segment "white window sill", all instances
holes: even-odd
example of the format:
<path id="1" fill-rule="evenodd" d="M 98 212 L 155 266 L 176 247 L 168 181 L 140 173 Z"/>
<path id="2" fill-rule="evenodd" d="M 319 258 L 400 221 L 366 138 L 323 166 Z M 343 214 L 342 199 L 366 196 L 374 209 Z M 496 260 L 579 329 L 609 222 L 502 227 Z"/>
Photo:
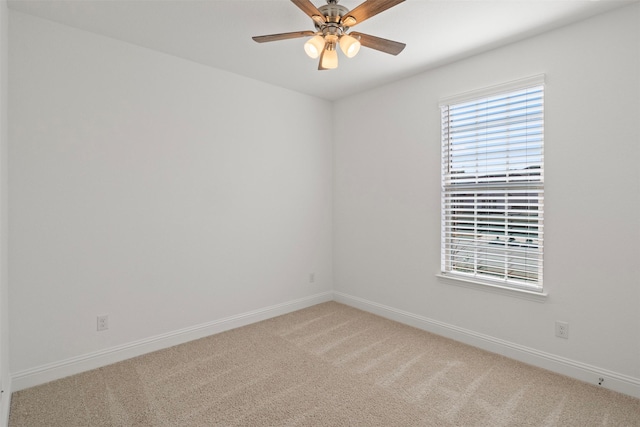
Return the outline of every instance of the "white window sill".
<path id="1" fill-rule="evenodd" d="M 547 300 L 548 294 L 543 292 L 538 292 L 508 287 L 497 284 L 493 284 L 477 280 L 456 276 L 439 273 L 435 275 L 448 284 L 484 291 L 514 297 L 525 299 L 537 302 L 544 302 Z"/>

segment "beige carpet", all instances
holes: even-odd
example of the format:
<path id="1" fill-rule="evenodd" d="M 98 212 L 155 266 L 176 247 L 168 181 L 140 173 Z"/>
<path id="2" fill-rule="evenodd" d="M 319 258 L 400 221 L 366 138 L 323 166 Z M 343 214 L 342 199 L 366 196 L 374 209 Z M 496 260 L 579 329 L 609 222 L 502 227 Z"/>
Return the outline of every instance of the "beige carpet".
<path id="1" fill-rule="evenodd" d="M 333 302 L 329 302 L 296 312 L 15 393 L 12 397 L 10 426 L 386 426 L 640 426 L 640 400 L 535 368 Z"/>

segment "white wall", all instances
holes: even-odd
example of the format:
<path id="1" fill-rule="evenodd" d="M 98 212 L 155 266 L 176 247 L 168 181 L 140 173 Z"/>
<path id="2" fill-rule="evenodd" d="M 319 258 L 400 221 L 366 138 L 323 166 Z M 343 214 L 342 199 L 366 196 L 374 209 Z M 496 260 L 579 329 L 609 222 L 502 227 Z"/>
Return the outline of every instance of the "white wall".
<path id="1" fill-rule="evenodd" d="M 370 309 L 381 303 L 388 312 L 395 310 L 428 319 L 426 324 L 447 326 L 442 330 L 463 330 L 481 337 L 552 356 L 558 361 L 609 372 L 640 392 L 640 185 L 640 10 L 638 4 L 447 66 L 337 102 L 334 113 L 334 290 Z M 550 297 L 543 303 L 448 284 L 435 276 L 440 267 L 440 131 L 438 99 L 541 73 L 546 73 L 545 126 L 545 263 L 544 286 Z M 554 320 L 570 322 L 569 340 L 554 337 Z"/>
<path id="2" fill-rule="evenodd" d="M 8 170 L 7 166 L 8 156 L 8 100 L 8 12 L 6 0 L 0 0 L 0 6 L 0 386 L 3 391 L 0 401 L 0 425 L 4 425 L 8 421 L 9 404 L 11 389 L 9 373 L 9 360 L 8 305 L 8 212 L 7 208 L 8 186 Z"/>
<path id="3" fill-rule="evenodd" d="M 332 289 L 331 246 L 331 132 L 316 125 L 331 120 L 331 103 L 142 48 L 10 11 L 10 207 L 10 273 L 11 371 L 18 376 L 33 373 L 134 342 L 328 292 Z M 96 332 L 96 315 L 109 314 L 109 331 Z M 315 283 L 309 283 L 310 272 L 316 273 Z"/>

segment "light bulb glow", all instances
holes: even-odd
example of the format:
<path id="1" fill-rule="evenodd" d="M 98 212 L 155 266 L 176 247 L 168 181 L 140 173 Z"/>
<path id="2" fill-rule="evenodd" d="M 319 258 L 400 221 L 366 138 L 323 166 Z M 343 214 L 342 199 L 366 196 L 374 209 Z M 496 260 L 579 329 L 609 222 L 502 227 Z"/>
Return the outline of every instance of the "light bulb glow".
<path id="1" fill-rule="evenodd" d="M 319 35 L 316 35 L 310 39 L 305 43 L 304 48 L 305 51 L 310 58 L 317 58 L 320 54 L 324 48 L 325 44 L 323 37 Z"/>
<path id="2" fill-rule="evenodd" d="M 340 37 L 339 44 L 342 51 L 348 58 L 352 58 L 358 53 L 361 46 L 360 42 L 355 38 L 349 35 L 345 34 Z"/>
<path id="3" fill-rule="evenodd" d="M 338 67 L 338 57 L 336 49 L 335 51 L 335 46 L 331 47 L 327 46 L 327 47 L 324 51 L 320 60 L 320 64 L 321 68 L 326 69 L 334 69 Z"/>

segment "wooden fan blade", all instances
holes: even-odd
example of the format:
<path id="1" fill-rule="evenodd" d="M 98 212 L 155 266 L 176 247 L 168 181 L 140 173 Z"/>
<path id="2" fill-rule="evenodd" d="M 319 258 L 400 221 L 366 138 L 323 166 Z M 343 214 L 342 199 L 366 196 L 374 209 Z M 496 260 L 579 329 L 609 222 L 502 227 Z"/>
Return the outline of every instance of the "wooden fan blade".
<path id="1" fill-rule="evenodd" d="M 328 68 L 326 68 L 322 67 L 323 58 L 325 54 L 326 49 L 323 49 L 319 59 L 318 66 L 318 70 L 328 70 Z"/>
<path id="2" fill-rule="evenodd" d="M 376 50 L 393 55 L 397 55 L 405 48 L 406 44 L 366 34 L 355 32 L 348 33 L 353 37 L 359 38 L 361 45 Z"/>
<path id="3" fill-rule="evenodd" d="M 282 40 L 289 39 L 311 36 L 315 35 L 316 33 L 312 31 L 298 31 L 294 32 L 275 34 L 260 36 L 256 36 L 252 37 L 253 40 L 259 43 L 269 42 Z"/>
<path id="4" fill-rule="evenodd" d="M 343 16 L 341 22 L 350 27 L 360 23 L 388 9 L 401 3 L 406 0 L 367 0 Z M 354 22 L 348 18 L 352 18 L 356 21 Z"/>
<path id="5" fill-rule="evenodd" d="M 326 19 L 324 15 L 319 11 L 317 7 L 312 4 L 309 0 L 291 0 L 294 4 L 315 21 L 319 23 L 325 23 Z"/>

